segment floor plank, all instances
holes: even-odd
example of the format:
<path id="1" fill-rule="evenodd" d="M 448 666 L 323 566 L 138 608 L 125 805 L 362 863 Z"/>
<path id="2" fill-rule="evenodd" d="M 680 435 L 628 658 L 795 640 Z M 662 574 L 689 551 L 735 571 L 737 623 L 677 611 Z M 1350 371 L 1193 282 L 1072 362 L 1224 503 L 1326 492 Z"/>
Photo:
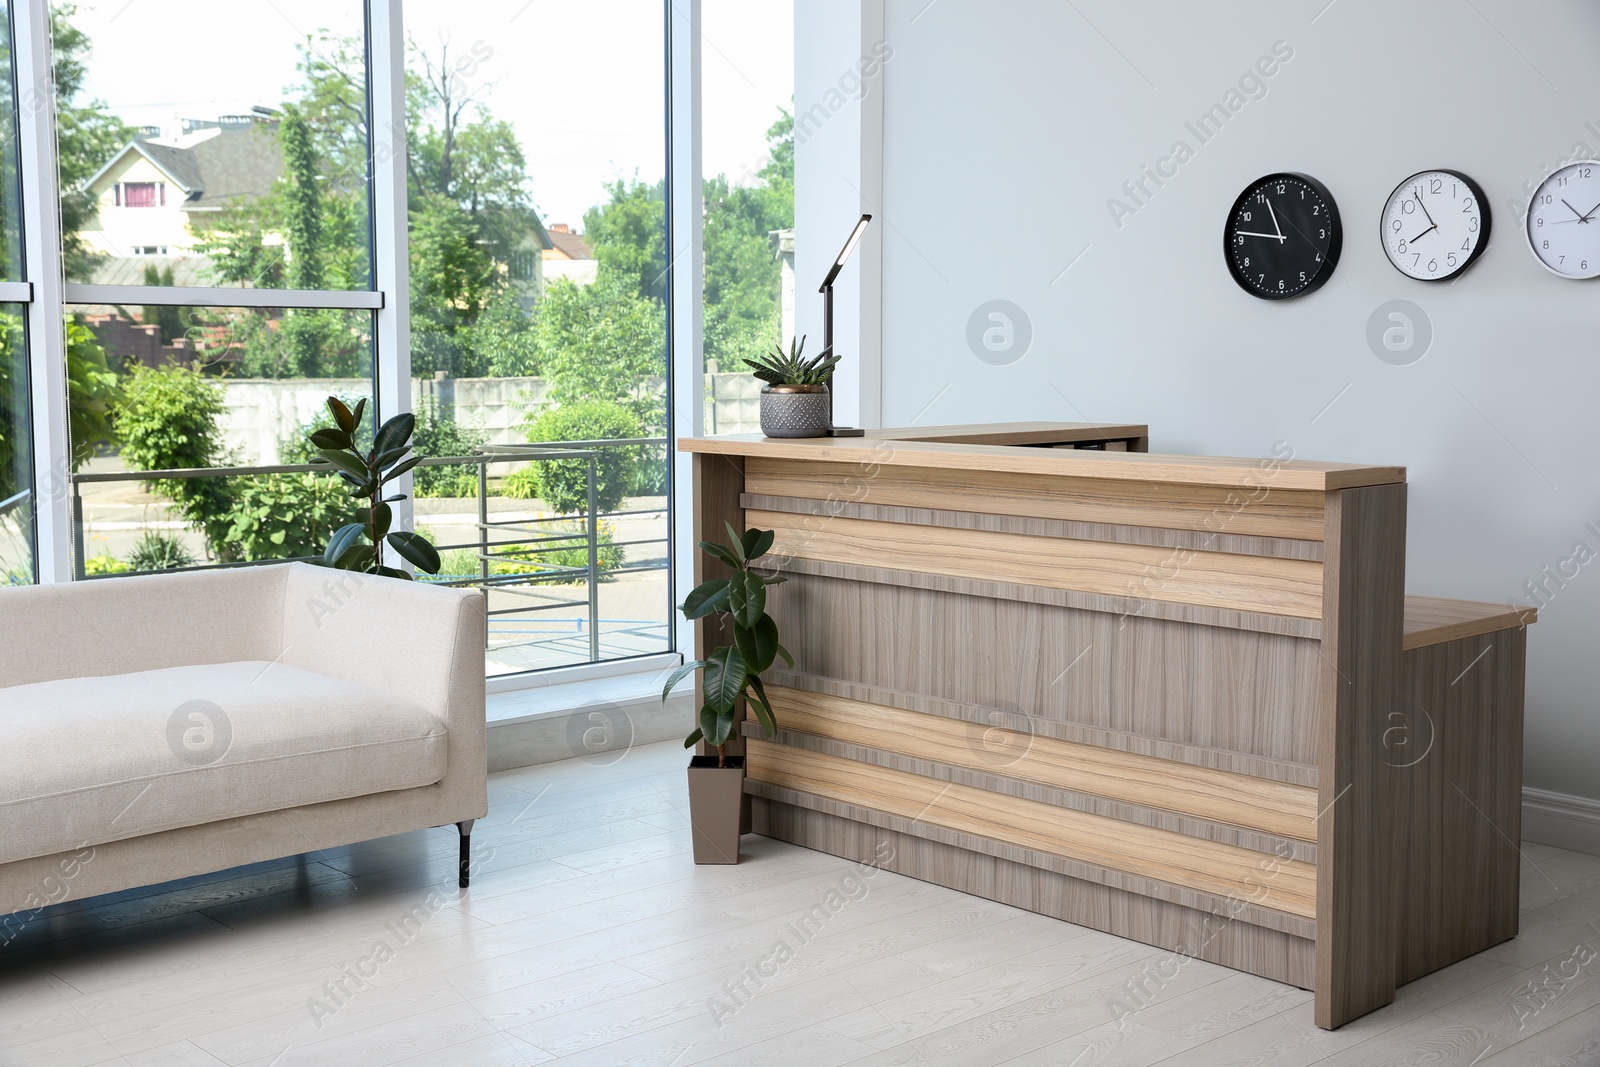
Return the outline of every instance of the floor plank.
<path id="1" fill-rule="evenodd" d="M 298 1064 L 523 1067 L 536 1064 L 992 1067 L 999 1064 L 1327 1067 L 1433 1063 L 1508 1067 L 1600 1066 L 1600 859 L 1539 845 L 1524 846 L 1523 936 L 1401 989 L 1395 1003 L 1332 1033 L 1316 1029 L 1306 992 L 784 843 L 746 836 L 739 865 L 698 867 L 690 861 L 682 748 L 671 743 L 641 747 L 604 766 L 575 760 L 492 775 L 490 813 L 474 829 L 474 888 L 456 889 L 454 830 L 423 831 L 47 908 L 0 950 L 0 1064 L 88 1067 L 293 1067 Z"/>

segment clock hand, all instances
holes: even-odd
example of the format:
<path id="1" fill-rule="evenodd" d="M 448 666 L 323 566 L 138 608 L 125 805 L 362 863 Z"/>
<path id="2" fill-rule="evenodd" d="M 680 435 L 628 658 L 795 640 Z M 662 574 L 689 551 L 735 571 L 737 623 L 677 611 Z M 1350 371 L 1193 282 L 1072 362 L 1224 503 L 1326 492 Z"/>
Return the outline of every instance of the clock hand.
<path id="1" fill-rule="evenodd" d="M 1577 221 L 1587 221 L 1585 217 L 1574 208 L 1572 206 L 1569 202 L 1562 198 L 1562 203 L 1569 208 L 1577 218 Z"/>
<path id="2" fill-rule="evenodd" d="M 1271 204 L 1270 199 L 1266 199 L 1267 206 L 1269 207 L 1269 215 L 1271 216 L 1277 236 L 1281 243 L 1284 239 L 1283 234 L 1275 216 L 1275 212 Z"/>
<path id="3" fill-rule="evenodd" d="M 1419 233 L 1407 243 L 1413 243 L 1422 236 L 1426 235 L 1427 233 L 1437 229 L 1436 223 Z"/>
<path id="4" fill-rule="evenodd" d="M 1276 240 L 1282 242 L 1286 239 L 1280 234 L 1268 234 L 1245 231 L 1236 231 L 1236 236 L 1248 236 Z"/>
<path id="5" fill-rule="evenodd" d="M 1436 225 L 1423 201 L 1422 194 L 1422 190 L 1419 185 L 1416 189 L 1416 198 L 1418 206 L 1422 208 L 1432 227 Z"/>
<path id="6" fill-rule="evenodd" d="M 1580 221 L 1587 223 L 1591 220 L 1597 210 L 1600 210 L 1600 204 L 1598 204 L 1586 214 L 1580 217 Z"/>

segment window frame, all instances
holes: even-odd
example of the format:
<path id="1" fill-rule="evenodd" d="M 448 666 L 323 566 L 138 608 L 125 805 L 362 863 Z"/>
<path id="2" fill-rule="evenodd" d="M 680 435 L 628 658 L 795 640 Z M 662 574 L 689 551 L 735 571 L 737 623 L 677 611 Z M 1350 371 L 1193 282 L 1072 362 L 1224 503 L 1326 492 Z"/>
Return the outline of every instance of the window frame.
<path id="1" fill-rule="evenodd" d="M 0 301 L 23 306 L 33 473 L 34 572 L 40 585 L 74 581 L 71 450 L 64 321 L 75 305 L 254 307 L 366 310 L 374 315 L 372 386 L 376 416 L 382 419 L 411 409 L 405 102 L 404 0 L 365 0 L 369 150 L 371 271 L 368 290 L 286 290 L 67 283 L 63 280 L 55 103 L 51 78 L 50 0 L 10 0 L 21 203 L 22 280 L 0 282 Z M 690 457 L 676 450 L 677 441 L 701 432 L 702 248 L 700 128 L 700 0 L 662 0 L 666 50 L 664 131 L 667 210 L 667 380 L 669 612 L 668 657 L 681 661 L 683 649 L 693 646 L 693 627 L 675 611 L 679 591 L 693 578 L 693 544 Z M 605 662 L 505 676 L 494 689 L 532 687 L 610 671 Z M 409 498 L 395 510 L 394 528 L 413 529 L 409 473 L 397 488 Z M 639 671 L 659 671 L 664 655 L 640 656 Z"/>

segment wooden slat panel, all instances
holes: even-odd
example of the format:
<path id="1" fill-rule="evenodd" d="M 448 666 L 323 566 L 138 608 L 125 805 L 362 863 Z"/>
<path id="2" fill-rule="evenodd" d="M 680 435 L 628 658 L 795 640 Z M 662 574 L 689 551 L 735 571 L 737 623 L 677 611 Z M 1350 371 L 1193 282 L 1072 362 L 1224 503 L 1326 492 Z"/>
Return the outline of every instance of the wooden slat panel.
<path id="1" fill-rule="evenodd" d="M 1175 762 L 1315 790 L 1317 769 L 1314 763 L 1298 763 L 1221 749 L 1168 741 L 1157 737 L 1060 721 L 989 705 L 979 706 L 934 697 L 785 670 L 780 664 L 764 675 L 768 686 L 779 685 L 808 692 L 953 719 L 966 730 L 982 730 L 1002 722 L 1035 736 L 1143 756 L 1166 763 Z"/>
<path id="2" fill-rule="evenodd" d="M 781 727 L 882 749 L 934 762 L 1007 776 L 1309 841 L 1316 840 L 1316 790 L 1242 775 L 1035 735 L 998 726 L 981 727 L 953 719 L 780 686 L 769 687 Z"/>
<path id="3" fill-rule="evenodd" d="M 842 518 L 814 518 L 751 510 L 746 519 L 752 525 L 777 531 L 775 551 L 796 557 L 1014 583 L 1315 619 L 1322 615 L 1322 565 L 1317 562 L 1243 556 L 983 531 L 957 530 Z"/>
<path id="4" fill-rule="evenodd" d="M 1503 630 L 1524 627 L 1537 621 L 1537 608 L 1419 596 L 1406 596 L 1404 603 L 1404 648 L 1408 650 Z"/>
<path id="5" fill-rule="evenodd" d="M 1262 910 L 1246 905 L 1234 922 L 1207 906 L 1186 906 L 938 840 L 757 795 L 753 797 L 756 832 L 880 868 L 1179 953 L 1303 988 L 1311 986 L 1314 924 L 1296 919 L 1285 925 L 1313 927 L 1313 931 L 1290 931 L 1258 922 Z M 1274 913 L 1279 920 L 1292 918 Z"/>
<path id="6" fill-rule="evenodd" d="M 926 711 L 891 694 L 924 697 L 1011 714 L 1026 712 L 1033 717 L 1276 761 L 1313 765 L 1317 762 L 1315 729 L 1321 660 L 1317 643 L 1305 639 L 1101 612 L 898 586 L 867 585 L 833 578 L 793 574 L 769 593 L 768 608 L 803 674 L 887 690 L 891 699 L 861 698 Z M 1237 764 L 1224 768 L 1257 773 Z"/>
<path id="7" fill-rule="evenodd" d="M 892 505 L 864 504 L 744 493 L 740 502 L 748 509 L 811 516 L 839 516 L 869 520 L 1091 540 L 1305 560 L 1322 560 L 1322 541 L 1238 535 L 1144 526 L 1131 526 Z"/>
<path id="8" fill-rule="evenodd" d="M 1268 857 L 1248 850 L 1062 808 L 828 755 L 800 750 L 751 738 L 747 740 L 747 774 L 758 780 L 917 820 L 1224 897 L 1233 896 L 1308 919 L 1315 915 L 1316 866 Z"/>
<path id="9" fill-rule="evenodd" d="M 695 453 L 768 457 L 826 463 L 858 464 L 870 468 L 883 466 L 956 469 L 1076 477 L 1112 481 L 1219 486 L 1259 491 L 1311 490 L 1321 492 L 1356 486 L 1404 483 L 1405 468 L 1310 461 L 1016 447 L 882 439 L 873 437 L 774 440 L 756 435 L 729 435 L 679 440 L 679 450 Z"/>
<path id="10" fill-rule="evenodd" d="M 1319 772 L 1318 907 L 1315 1022 L 1330 1030 L 1390 1003 L 1395 998 L 1401 821 L 1394 804 L 1394 768 L 1385 761 L 1381 738 L 1393 724 L 1389 714 L 1403 705 L 1402 650 L 1406 509 L 1404 484 L 1346 490 L 1330 496 L 1328 508 L 1326 613 L 1322 643 L 1323 666 L 1317 735 Z"/>
<path id="11" fill-rule="evenodd" d="M 996 471 L 882 466 L 865 476 L 857 465 L 755 455 L 747 460 L 747 491 L 756 494 L 947 510 L 1241 535 L 1266 536 L 1321 541 L 1324 523 L 1323 493 L 1270 487 L 1266 492 L 1138 480 L 1122 481 Z"/>

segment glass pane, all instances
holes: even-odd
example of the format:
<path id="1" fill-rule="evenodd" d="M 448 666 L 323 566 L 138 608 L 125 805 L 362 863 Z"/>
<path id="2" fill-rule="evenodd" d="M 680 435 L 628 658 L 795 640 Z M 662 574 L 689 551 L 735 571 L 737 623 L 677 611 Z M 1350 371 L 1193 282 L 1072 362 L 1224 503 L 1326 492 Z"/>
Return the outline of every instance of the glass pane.
<path id="1" fill-rule="evenodd" d="M 93 283 L 349 290 L 370 288 L 370 222 L 364 10 L 359 0 L 230 0 L 226 3 L 194 3 L 187 0 L 116 0 L 104 3 L 56 3 L 52 11 L 65 260 L 67 280 Z"/>
<path id="2" fill-rule="evenodd" d="M 79 306 L 67 323 L 71 406 L 82 573 L 89 576 L 218 563 L 305 557 L 320 553 L 330 531 L 350 520 L 351 502 L 336 478 L 293 471 L 186 478 L 141 479 L 140 471 L 306 464 L 312 454 L 307 435 L 332 422 L 324 403 L 333 394 L 352 406 L 372 394 L 373 314 L 367 311 L 164 307 L 129 310 Z"/>
<path id="3" fill-rule="evenodd" d="M 20 192 L 17 150 L 18 143 L 9 5 L 0 0 L 0 138 L 0 213 L 0 280 L 24 280 L 19 222 Z"/>
<path id="4" fill-rule="evenodd" d="M 28 412 L 28 383 L 22 309 L 20 305 L 0 305 L 0 586 L 34 582 L 32 480 Z"/>
<path id="5" fill-rule="evenodd" d="M 409 102 L 411 323 L 419 452 L 442 457 L 489 449 L 518 456 L 487 464 L 481 513 L 474 465 L 422 469 L 417 480 L 418 526 L 443 546 L 447 576 L 489 586 L 491 674 L 666 651 L 671 643 L 667 586 L 664 21 L 662 0 L 553 4 L 487 0 L 469 5 L 419 4 L 406 7 L 412 94 Z M 593 513 L 588 487 L 591 458 L 596 475 Z M 596 573 L 589 573 L 591 532 Z"/>
<path id="6" fill-rule="evenodd" d="M 704 238 L 705 433 L 759 433 L 760 382 L 744 362 L 782 345 L 786 350 L 795 335 L 793 114 L 794 0 L 702 0 L 702 104 L 705 219 Z M 819 352 L 822 339 L 813 337 L 805 347 L 808 354 Z"/>

